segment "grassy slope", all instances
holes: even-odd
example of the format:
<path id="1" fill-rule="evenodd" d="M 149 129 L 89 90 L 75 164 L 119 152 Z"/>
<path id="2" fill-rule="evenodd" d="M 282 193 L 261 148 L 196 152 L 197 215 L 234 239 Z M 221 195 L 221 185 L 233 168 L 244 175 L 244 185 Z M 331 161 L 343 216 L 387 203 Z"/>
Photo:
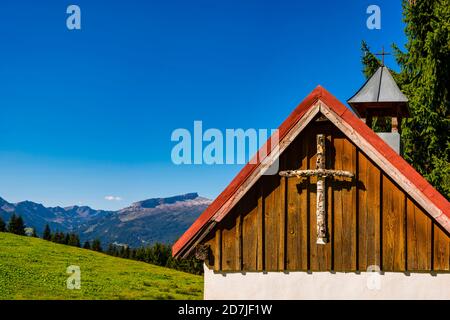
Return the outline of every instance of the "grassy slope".
<path id="1" fill-rule="evenodd" d="M 144 263 L 112 257 L 92 251 L 61 245 L 38 239 L 18 236 L 6 233 L 0 233 L 0 299 L 202 299 L 203 283 L 202 277 Z M 80 266 L 81 272 L 81 290 L 70 290 L 66 288 L 66 281 L 69 275 L 65 271 L 70 264 Z"/>

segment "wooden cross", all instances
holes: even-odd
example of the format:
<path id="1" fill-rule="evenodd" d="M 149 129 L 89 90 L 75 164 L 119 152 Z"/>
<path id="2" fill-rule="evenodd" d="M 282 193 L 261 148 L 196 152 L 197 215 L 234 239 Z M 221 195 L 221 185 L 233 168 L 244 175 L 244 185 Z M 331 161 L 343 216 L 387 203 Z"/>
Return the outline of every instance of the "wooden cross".
<path id="1" fill-rule="evenodd" d="M 293 170 L 281 171 L 278 175 L 285 177 L 304 177 L 317 176 L 317 197 L 316 206 L 317 228 L 317 244 L 326 244 L 328 240 L 327 237 L 327 230 L 325 209 L 326 203 L 325 180 L 328 177 L 332 177 L 337 176 L 353 178 L 354 174 L 347 171 L 325 169 L 325 134 L 317 134 L 317 151 L 316 170 Z"/>
<path id="2" fill-rule="evenodd" d="M 382 66 L 385 66 L 384 60 L 386 55 L 390 55 L 390 53 L 389 52 L 385 52 L 384 47 L 383 45 L 382 50 L 382 52 L 380 53 L 375 53 L 375 55 L 380 56 L 382 56 Z"/>

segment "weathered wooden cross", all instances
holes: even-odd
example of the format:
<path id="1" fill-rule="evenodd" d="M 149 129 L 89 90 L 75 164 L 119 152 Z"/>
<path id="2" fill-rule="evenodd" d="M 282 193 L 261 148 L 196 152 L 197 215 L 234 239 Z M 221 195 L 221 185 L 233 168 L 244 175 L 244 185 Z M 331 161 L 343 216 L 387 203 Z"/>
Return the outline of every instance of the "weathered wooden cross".
<path id="1" fill-rule="evenodd" d="M 281 171 L 278 175 L 286 177 L 304 177 L 317 176 L 317 198 L 316 205 L 317 227 L 317 244 L 326 244 L 327 240 L 327 231 L 325 207 L 326 205 L 325 178 L 330 177 L 337 176 L 353 178 L 354 174 L 347 171 L 325 169 L 325 134 L 317 134 L 317 151 L 316 170 L 293 170 Z"/>

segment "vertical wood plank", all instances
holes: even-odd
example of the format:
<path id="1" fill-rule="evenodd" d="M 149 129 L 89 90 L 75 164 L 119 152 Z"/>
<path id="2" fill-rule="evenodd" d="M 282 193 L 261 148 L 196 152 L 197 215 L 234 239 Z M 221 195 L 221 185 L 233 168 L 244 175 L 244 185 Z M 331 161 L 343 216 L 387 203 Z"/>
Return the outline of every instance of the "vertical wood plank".
<path id="1" fill-rule="evenodd" d="M 279 213 L 279 183 L 280 181 L 279 176 L 263 176 L 264 186 L 264 203 L 265 219 L 264 223 L 265 229 L 265 269 L 269 271 L 278 271 L 279 265 L 278 266 L 279 258 L 279 234 L 280 230 Z M 267 186 L 267 192 L 265 191 Z"/>
<path id="2" fill-rule="evenodd" d="M 408 196 L 407 203 L 407 266 L 409 271 L 426 271 L 431 270 L 432 248 L 432 221 L 423 211 L 416 206 L 412 200 Z"/>
<path id="3" fill-rule="evenodd" d="M 265 255 L 265 242 L 264 244 L 265 238 L 264 223 L 265 219 L 264 210 L 264 202 L 263 197 L 264 193 L 262 181 L 257 182 L 257 270 L 262 271 L 266 269 L 264 264 L 265 260 L 264 253 Z"/>
<path id="4" fill-rule="evenodd" d="M 382 183 L 383 183 L 382 206 L 382 221 L 383 219 L 382 236 L 383 251 L 382 255 L 383 259 L 382 264 L 383 271 L 405 271 L 406 258 L 405 255 L 406 238 L 405 231 L 405 195 L 388 177 L 383 174 Z"/>
<path id="5" fill-rule="evenodd" d="M 334 241 L 333 245 L 334 253 L 334 271 L 351 271 L 356 270 L 356 246 L 356 189 L 355 182 L 347 178 L 341 177 L 334 177 L 333 183 L 334 235 Z M 356 174 L 356 147 L 344 136 L 336 134 L 333 145 L 335 150 L 335 161 L 334 168 L 337 170 L 344 170 Z"/>
<path id="6" fill-rule="evenodd" d="M 242 266 L 243 262 L 242 257 L 242 245 L 243 247 L 242 238 L 242 210 L 244 207 L 243 203 L 237 207 L 239 209 L 237 213 L 236 221 L 235 244 L 236 255 L 235 264 L 235 271 L 239 271 L 242 270 Z"/>
<path id="7" fill-rule="evenodd" d="M 236 254 L 236 221 L 235 219 L 236 209 L 235 207 L 223 221 L 221 238 L 222 236 L 222 270 L 227 271 L 235 271 L 237 255 Z"/>
<path id="8" fill-rule="evenodd" d="M 433 223 L 434 230 L 433 235 L 434 233 L 434 251 L 433 258 L 434 256 L 433 265 L 433 271 L 450 271 L 450 238 L 440 227 Z"/>
<path id="9" fill-rule="evenodd" d="M 322 251 L 319 251 L 320 249 L 316 243 L 317 239 L 317 234 L 316 227 L 317 229 L 316 208 L 316 187 L 315 183 L 316 179 L 315 177 L 309 177 L 305 179 L 307 182 L 307 196 L 309 228 L 309 250 L 310 256 L 309 258 L 310 262 L 309 269 L 313 271 L 321 271 L 323 267 Z M 316 155 L 315 133 L 311 130 L 308 130 L 305 139 L 305 143 L 307 143 L 307 169 L 315 169 Z"/>
<path id="10" fill-rule="evenodd" d="M 242 270 L 247 271 L 257 271 L 258 243 L 258 225 L 257 216 L 258 204 L 257 206 L 258 198 L 258 191 L 259 186 L 255 185 L 245 197 L 244 204 L 245 202 L 245 208 L 242 212 Z"/>
<path id="11" fill-rule="evenodd" d="M 287 230 L 286 249 L 287 253 L 286 262 L 286 266 L 287 270 L 308 270 L 308 216 L 306 179 L 295 177 L 290 177 L 287 183 Z M 304 139 L 297 139 L 293 144 L 293 150 L 289 150 L 287 161 L 287 167 L 294 169 L 307 169 L 307 143 L 304 142 Z"/>
<path id="12" fill-rule="evenodd" d="M 257 269 L 258 234 L 257 227 L 257 223 L 256 216 L 257 218 L 256 206 L 250 213 L 246 214 L 243 218 L 243 228 L 242 247 L 242 251 L 243 255 L 242 268 L 245 271 L 256 271 Z"/>
<path id="13" fill-rule="evenodd" d="M 360 271 L 366 271 L 369 266 L 380 266 L 380 218 L 381 214 L 380 207 L 380 171 L 362 152 L 358 152 L 358 175 L 359 179 L 358 184 L 358 206 L 359 222 L 358 243 L 359 251 L 358 256 L 359 260 L 358 263 Z"/>
<path id="14" fill-rule="evenodd" d="M 215 236 L 215 247 L 214 252 L 215 250 L 214 267 L 214 271 L 218 271 L 222 270 L 222 243 L 221 230 L 219 227 L 216 231 Z"/>
<path id="15" fill-rule="evenodd" d="M 278 270 L 285 270 L 286 268 L 286 209 L 286 184 L 287 182 L 285 177 L 281 177 L 280 181 L 279 192 L 277 202 L 279 214 L 279 249 L 278 266 Z"/>

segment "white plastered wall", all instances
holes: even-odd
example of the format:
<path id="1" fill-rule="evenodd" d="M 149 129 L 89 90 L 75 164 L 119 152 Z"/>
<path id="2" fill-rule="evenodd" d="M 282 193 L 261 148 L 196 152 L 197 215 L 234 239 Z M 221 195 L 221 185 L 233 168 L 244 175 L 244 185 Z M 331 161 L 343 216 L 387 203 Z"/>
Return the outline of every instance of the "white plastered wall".
<path id="1" fill-rule="evenodd" d="M 386 272 L 382 274 L 377 272 L 349 273 L 314 272 L 310 273 L 304 272 L 278 272 L 216 273 L 205 266 L 204 283 L 204 298 L 209 300 L 220 299 L 244 300 L 249 299 L 293 299 L 297 300 L 304 299 L 450 299 L 450 273 L 440 273 L 436 274 L 424 273 L 402 273 Z"/>

